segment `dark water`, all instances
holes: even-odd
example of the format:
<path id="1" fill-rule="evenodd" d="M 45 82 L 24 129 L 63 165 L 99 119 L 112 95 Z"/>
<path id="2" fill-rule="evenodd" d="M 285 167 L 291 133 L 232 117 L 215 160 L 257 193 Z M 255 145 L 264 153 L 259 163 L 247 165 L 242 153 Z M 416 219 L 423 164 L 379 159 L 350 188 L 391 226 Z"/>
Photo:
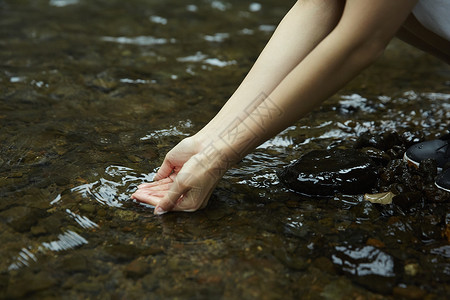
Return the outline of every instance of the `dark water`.
<path id="1" fill-rule="evenodd" d="M 234 299 L 276 299 L 280 298 L 345 299 L 412 298 L 444 299 L 450 292 L 450 207 L 448 202 L 424 202 L 410 210 L 394 206 L 382 207 L 364 201 L 362 195 L 317 199 L 306 198 L 287 191 L 279 182 L 275 172 L 302 154 L 314 149 L 350 146 L 363 132 L 380 133 L 391 131 L 431 138 L 444 132 L 450 116 L 450 68 L 439 61 L 394 40 L 381 59 L 318 109 L 249 155 L 221 181 L 205 210 L 193 214 L 177 213 L 154 217 L 151 208 L 131 201 L 129 196 L 141 182 L 150 180 L 168 150 L 184 137 L 194 133 L 214 115 L 240 82 L 279 21 L 292 3 L 288 1 L 158 1 L 154 0 L 108 1 L 58 0 L 42 1 L 0 1 L 0 279 L 0 298 L 69 299 L 219 298 Z"/>

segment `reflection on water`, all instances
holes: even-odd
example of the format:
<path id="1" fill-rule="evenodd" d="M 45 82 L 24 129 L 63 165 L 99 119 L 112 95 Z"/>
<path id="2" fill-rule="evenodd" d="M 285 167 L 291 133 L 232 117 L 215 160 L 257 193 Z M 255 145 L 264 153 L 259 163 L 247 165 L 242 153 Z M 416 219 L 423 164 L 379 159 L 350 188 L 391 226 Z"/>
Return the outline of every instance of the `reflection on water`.
<path id="1" fill-rule="evenodd" d="M 359 276 L 375 275 L 387 277 L 391 277 L 395 276 L 394 267 L 394 262 L 391 256 L 372 246 L 364 246 L 360 248 L 354 249 L 342 246 L 335 247 L 336 252 L 332 256 L 333 263 L 342 267 L 342 270 L 351 274 Z"/>
<path id="2" fill-rule="evenodd" d="M 163 38 L 157 38 L 149 36 L 139 36 L 137 37 L 132 37 L 134 38 L 126 37 L 102 37 L 101 39 L 104 41 L 109 42 L 113 42 L 123 44 L 131 44 L 135 45 L 144 46 L 158 45 L 165 44 L 169 42 L 172 43 L 176 43 L 175 39 L 168 40 Z"/>
<path id="3" fill-rule="evenodd" d="M 424 201 L 401 207 L 394 204 L 383 206 L 364 201 L 362 195 L 339 195 L 326 199 L 305 198 L 287 191 L 278 180 L 276 171 L 310 150 L 352 146 L 361 134 L 394 131 L 414 141 L 435 137 L 445 131 L 450 115 L 449 68 L 439 61 L 394 41 L 386 51 L 385 57 L 312 113 L 259 147 L 228 172 L 214 192 L 207 209 L 193 214 L 174 213 L 155 218 L 152 207 L 131 200 L 130 195 L 140 183 L 151 181 L 168 150 L 183 138 L 193 134 L 215 114 L 243 78 L 289 5 L 274 1 L 254 2 L 205 0 L 192 2 L 143 0 L 117 1 L 50 0 L 46 1 L 0 1 L 0 59 L 2 63 L 0 70 L 0 197 L 0 298 L 115 298 L 255 299 L 302 298 L 442 298 L 447 295 L 450 272 L 449 255 L 450 226 L 449 203 Z"/>

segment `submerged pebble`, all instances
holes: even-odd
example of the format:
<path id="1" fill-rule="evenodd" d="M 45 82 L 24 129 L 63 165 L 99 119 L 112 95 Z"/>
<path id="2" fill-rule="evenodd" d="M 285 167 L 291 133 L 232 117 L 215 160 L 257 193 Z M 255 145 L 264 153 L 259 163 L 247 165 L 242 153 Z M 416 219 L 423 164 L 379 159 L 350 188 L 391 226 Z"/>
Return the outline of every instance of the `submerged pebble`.
<path id="1" fill-rule="evenodd" d="M 43 217 L 46 213 L 42 210 L 37 208 L 26 207 L 20 206 L 16 206 L 11 208 L 4 211 L 0 212 L 0 219 L 10 226 L 15 230 L 19 232 L 25 232 L 29 230 L 33 225 L 37 223 L 39 219 Z"/>

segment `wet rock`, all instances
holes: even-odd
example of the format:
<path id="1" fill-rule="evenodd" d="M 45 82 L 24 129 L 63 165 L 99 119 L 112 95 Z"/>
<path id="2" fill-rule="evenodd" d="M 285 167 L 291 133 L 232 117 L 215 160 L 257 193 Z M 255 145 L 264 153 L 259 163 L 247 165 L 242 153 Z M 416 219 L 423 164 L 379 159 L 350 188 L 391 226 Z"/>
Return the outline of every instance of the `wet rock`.
<path id="1" fill-rule="evenodd" d="M 434 184 L 430 184 L 425 186 L 422 191 L 427 202 L 431 202 L 442 203 L 450 202 L 450 193 L 442 190 L 435 187 Z"/>
<path id="2" fill-rule="evenodd" d="M 10 226 L 15 230 L 19 232 L 25 232 L 29 230 L 33 225 L 37 223 L 40 218 L 45 215 L 45 211 L 40 209 L 20 206 L 16 206 L 4 211 L 0 212 L 0 219 L 2 220 Z"/>
<path id="3" fill-rule="evenodd" d="M 401 145 L 401 140 L 396 132 L 384 132 L 380 134 L 374 134 L 366 132 L 360 135 L 355 143 L 354 147 L 357 149 L 367 147 L 371 147 L 385 151 L 392 149 L 396 145 Z"/>
<path id="4" fill-rule="evenodd" d="M 159 278 L 153 274 L 148 274 L 142 278 L 142 283 L 144 288 L 149 291 L 153 291 L 157 289 L 159 286 Z"/>
<path id="5" fill-rule="evenodd" d="M 437 174 L 437 164 L 436 160 L 430 159 L 426 159 L 422 161 L 421 161 L 419 165 L 418 171 L 424 181 L 428 183 L 433 182 Z"/>
<path id="6" fill-rule="evenodd" d="M 135 221 L 139 216 L 138 214 L 132 211 L 128 210 L 119 209 L 115 211 L 116 216 L 120 218 L 121 220 L 131 222 L 131 221 Z"/>
<path id="7" fill-rule="evenodd" d="M 149 270 L 147 263 L 141 259 L 138 259 L 134 260 L 125 267 L 124 272 L 126 276 L 126 277 L 133 278 L 140 278 L 144 276 Z"/>
<path id="8" fill-rule="evenodd" d="M 47 229 L 46 231 L 45 227 L 38 225 L 34 226 L 32 226 L 31 229 L 31 233 L 36 236 L 43 235 L 47 233 Z"/>
<path id="9" fill-rule="evenodd" d="M 324 286 L 322 292 L 320 293 L 321 299 L 331 300 L 340 299 L 364 299 L 364 297 L 357 297 L 355 294 L 355 289 L 348 280 L 341 278 L 333 281 Z"/>
<path id="10" fill-rule="evenodd" d="M 129 161 L 136 163 L 142 162 L 143 160 L 144 159 L 140 157 L 137 155 L 133 154 L 129 154 L 126 156 Z"/>
<path id="11" fill-rule="evenodd" d="M 447 213 L 445 220 L 445 227 L 442 233 L 442 236 L 447 239 L 447 240 L 450 244 L 450 213 Z"/>
<path id="12" fill-rule="evenodd" d="M 301 270 L 305 270 L 309 265 L 309 264 L 305 259 L 300 256 L 289 254 L 287 252 L 280 249 L 277 249 L 274 253 L 274 254 L 278 260 L 288 268 L 293 269 L 291 270 L 296 270 L 300 271 Z"/>
<path id="13" fill-rule="evenodd" d="M 140 249 L 133 245 L 117 244 L 118 245 L 113 245 L 106 248 L 107 252 L 116 258 L 120 261 L 127 261 L 131 260 L 135 258 L 141 253 Z"/>
<path id="14" fill-rule="evenodd" d="M 415 263 L 409 263 L 404 266 L 404 271 L 406 275 L 410 276 L 414 276 L 418 274 L 420 270 L 420 268 L 419 264 Z"/>
<path id="15" fill-rule="evenodd" d="M 415 286 L 399 287 L 398 286 L 393 289 L 393 295 L 400 298 L 405 299 L 422 299 L 426 296 L 426 292 L 419 288 Z"/>
<path id="16" fill-rule="evenodd" d="M 57 176 L 55 179 L 55 183 L 59 186 L 64 186 L 69 184 L 70 182 L 68 178 L 63 176 Z"/>
<path id="17" fill-rule="evenodd" d="M 164 249 L 160 246 L 150 246 L 148 247 L 143 249 L 142 251 L 142 255 L 147 256 L 155 255 L 160 254 L 164 252 Z"/>
<path id="18" fill-rule="evenodd" d="M 367 245 L 373 246 L 379 248 L 384 248 L 385 246 L 385 244 L 381 241 L 375 238 L 368 238 L 366 244 Z"/>
<path id="19" fill-rule="evenodd" d="M 62 284 L 62 288 L 66 289 L 70 289 L 78 285 L 79 283 L 84 281 L 85 279 L 86 281 L 86 275 L 82 273 L 77 273 L 72 276 L 68 278 L 66 276 L 66 278 Z"/>
<path id="20" fill-rule="evenodd" d="M 319 257 L 313 261 L 313 265 L 322 271 L 332 274 L 335 273 L 334 265 L 331 261 L 331 260 L 326 257 Z"/>
<path id="21" fill-rule="evenodd" d="M 351 149 L 334 149 L 330 150 L 314 150 L 304 155 L 299 159 L 279 172 L 278 176 L 283 183 L 291 189 L 302 194 L 314 196 L 331 196 L 336 193 L 351 194 L 358 194 L 370 191 L 377 184 L 377 166 L 370 157 L 357 150 Z"/>
<path id="22" fill-rule="evenodd" d="M 412 209 L 413 208 L 415 204 L 421 203 L 423 199 L 422 194 L 419 192 L 414 192 L 410 191 L 412 192 L 405 192 L 395 196 L 392 200 L 395 205 L 397 205 L 406 210 Z"/>
<path id="23" fill-rule="evenodd" d="M 79 290 L 90 293 L 97 293 L 97 295 L 102 288 L 102 285 L 99 285 L 99 283 L 94 281 L 85 281 L 77 284 L 75 288 L 78 290 Z"/>
<path id="24" fill-rule="evenodd" d="M 422 240 L 437 240 L 441 239 L 442 235 L 440 220 L 437 216 L 429 215 L 428 216 L 424 216 L 420 218 L 416 223 L 415 221 L 416 229 L 416 233 L 420 234 Z"/>
<path id="25" fill-rule="evenodd" d="M 302 215 L 296 216 L 295 215 L 291 217 L 288 217 L 285 224 L 284 225 L 284 230 L 285 234 L 294 236 L 302 238 L 306 237 L 310 231 L 311 230 L 309 225 L 304 219 Z"/>
<path id="26" fill-rule="evenodd" d="M 390 255 L 373 246 L 354 247 L 350 245 L 346 246 L 336 246 L 332 255 L 332 261 L 339 270 L 347 275 L 356 283 L 361 285 L 374 292 L 385 294 L 391 293 L 395 283 L 395 276 L 396 274 L 394 258 Z"/>
<path id="27" fill-rule="evenodd" d="M 362 148 L 361 151 L 362 152 L 368 156 L 375 162 L 380 165 L 382 165 L 384 166 L 388 164 L 391 159 L 391 158 L 385 151 L 381 150 L 371 147 L 364 147 L 366 148 Z"/>
<path id="28" fill-rule="evenodd" d="M 380 175 L 380 177 L 382 180 L 384 185 L 388 185 L 394 183 L 402 173 L 407 171 L 407 167 L 403 160 L 399 159 L 395 159 L 390 161 L 386 167 Z"/>
<path id="29" fill-rule="evenodd" d="M 88 264 L 87 260 L 84 256 L 77 254 L 72 254 L 62 260 L 60 268 L 66 272 L 71 273 L 76 273 L 81 272 L 88 271 Z"/>
<path id="30" fill-rule="evenodd" d="M 94 213 L 96 209 L 96 206 L 92 204 L 88 203 L 80 205 L 80 211 L 87 213 Z"/>
<path id="31" fill-rule="evenodd" d="M 36 274 L 30 272 L 26 272 L 23 276 L 14 278 L 10 278 L 6 294 L 7 294 L 7 298 L 21 298 L 31 293 L 48 289 L 57 284 L 57 280 L 48 273 L 43 271 Z"/>
<path id="32" fill-rule="evenodd" d="M 414 132 L 407 131 L 403 133 L 402 132 L 401 139 L 406 147 L 407 148 L 408 148 L 414 144 L 416 144 L 425 140 L 426 137 L 422 129 L 418 131 Z"/>
<path id="33" fill-rule="evenodd" d="M 53 211 L 48 217 L 40 219 L 37 225 L 35 226 L 42 226 L 45 230 L 46 232 L 54 234 L 59 234 L 60 232 L 60 228 L 57 224 L 62 224 L 67 217 L 65 213 L 60 211 Z"/>

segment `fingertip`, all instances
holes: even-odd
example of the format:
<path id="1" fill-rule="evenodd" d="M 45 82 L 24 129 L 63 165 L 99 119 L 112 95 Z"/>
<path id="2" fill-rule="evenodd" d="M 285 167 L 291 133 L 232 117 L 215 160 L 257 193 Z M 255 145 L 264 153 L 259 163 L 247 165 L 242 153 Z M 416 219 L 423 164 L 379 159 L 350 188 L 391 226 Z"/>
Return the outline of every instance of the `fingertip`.
<path id="1" fill-rule="evenodd" d="M 154 214 L 157 215 L 161 215 L 167 213 L 167 211 L 165 211 L 162 207 L 158 206 L 154 209 Z"/>

